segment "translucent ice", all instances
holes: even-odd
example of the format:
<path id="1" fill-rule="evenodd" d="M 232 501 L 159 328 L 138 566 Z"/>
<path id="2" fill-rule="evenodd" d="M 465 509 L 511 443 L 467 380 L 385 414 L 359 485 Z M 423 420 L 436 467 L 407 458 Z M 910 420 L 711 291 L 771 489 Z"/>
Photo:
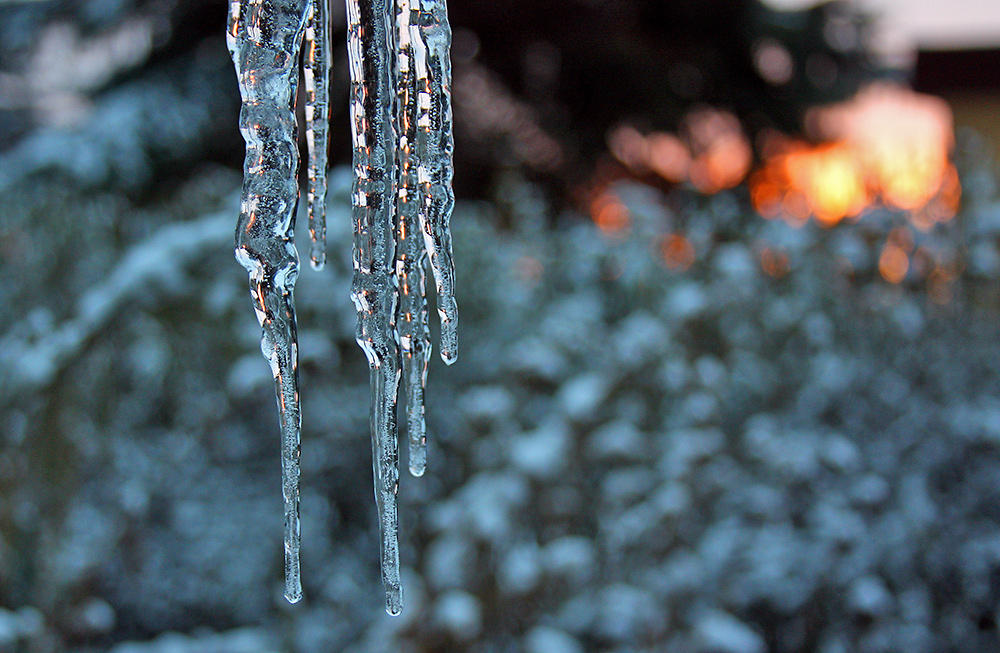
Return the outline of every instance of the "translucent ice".
<path id="1" fill-rule="evenodd" d="M 429 263 L 436 281 L 442 359 L 451 365 L 457 358 L 457 312 L 449 221 L 453 207 L 452 172 L 450 33 L 444 0 L 347 0 L 351 130 L 355 179 L 352 193 L 354 242 L 352 298 L 358 313 L 357 340 L 369 360 L 371 379 L 371 424 L 376 503 L 379 516 L 382 574 L 388 613 L 397 615 L 403 606 L 399 569 L 397 501 L 399 474 L 396 408 L 401 379 L 405 381 L 411 474 L 421 476 L 426 467 L 424 393 L 431 350 L 425 289 L 425 267 Z M 308 202 L 312 265 L 318 269 L 325 263 L 325 210 L 329 92 L 329 14 L 327 0 L 231 0 L 227 41 L 237 70 L 243 102 L 240 126 L 248 147 L 236 255 L 250 275 L 252 298 L 263 330 L 262 351 L 271 364 L 276 383 L 283 445 L 282 462 L 285 511 L 286 596 L 293 602 L 302 597 L 299 576 L 298 468 L 300 419 L 298 401 L 296 328 L 292 293 L 299 266 L 292 233 L 298 198 L 298 156 L 294 110 L 300 46 L 306 40 L 304 59 L 306 138 L 309 153 Z"/>
<path id="2" fill-rule="evenodd" d="M 297 125 L 293 108 L 298 78 L 298 60 L 307 7 L 306 0 L 232 0 L 229 10 L 227 43 L 236 68 L 242 100 L 239 128 L 247 144 L 240 216 L 236 232 L 236 258 L 248 271 L 255 312 L 263 330 L 261 351 L 271 364 L 277 395 L 282 446 L 282 486 L 284 502 L 285 597 L 293 603 L 301 598 L 299 555 L 300 532 L 299 511 L 299 464 L 301 423 L 299 405 L 296 326 L 292 291 L 298 274 L 298 256 L 292 237 L 298 198 L 298 170 Z"/>
<path id="3" fill-rule="evenodd" d="M 396 30 L 398 45 L 397 87 L 399 109 L 397 123 L 398 134 L 397 201 L 398 222 L 396 265 L 400 296 L 397 324 L 402 368 L 406 391 L 409 450 L 409 470 L 415 476 L 423 475 L 426 465 L 426 428 L 424 414 L 424 393 L 431 350 L 425 291 L 426 250 L 421 227 L 421 217 L 424 213 L 423 190 L 418 176 L 421 160 L 416 146 L 418 138 L 419 94 L 414 65 L 414 52 L 423 49 L 413 44 L 420 41 L 419 26 L 411 24 L 411 19 L 420 15 L 411 9 L 411 0 L 397 0 Z"/>
<path id="4" fill-rule="evenodd" d="M 381 538 L 381 564 L 387 611 L 396 615 L 403 607 L 399 574 L 397 505 L 398 463 L 396 400 L 400 374 L 399 355 L 395 330 L 398 293 L 395 271 L 395 161 L 396 157 L 393 31 L 390 27 L 391 5 L 389 0 L 347 0 L 349 65 L 351 78 L 350 107 L 354 164 L 353 211 L 355 241 L 352 295 L 358 314 L 357 340 L 369 361 L 371 380 L 371 422 L 375 492 Z"/>
<path id="5" fill-rule="evenodd" d="M 326 254 L 325 250 L 326 232 L 325 216 L 327 181 L 327 146 L 328 140 L 330 52 L 328 0 L 313 0 L 310 4 L 305 31 L 306 50 L 303 59 L 303 74 L 305 85 L 305 108 L 306 142 L 309 156 L 307 197 L 309 226 L 311 245 L 310 257 L 313 268 L 319 270 L 325 265 Z"/>
<path id="6" fill-rule="evenodd" d="M 436 282 L 438 311 L 441 322 L 440 346 L 442 359 L 448 364 L 456 362 L 458 351 L 457 334 L 458 320 L 452 247 L 449 225 L 454 203 L 452 186 L 453 168 L 453 141 L 451 95 L 451 62 L 450 57 L 451 35 L 445 0 L 399 0 L 401 4 L 414 5 L 410 31 L 419 37 L 413 39 L 413 75 L 417 90 L 416 143 L 416 163 L 418 183 L 421 189 L 421 207 L 418 213 L 428 255 Z"/>

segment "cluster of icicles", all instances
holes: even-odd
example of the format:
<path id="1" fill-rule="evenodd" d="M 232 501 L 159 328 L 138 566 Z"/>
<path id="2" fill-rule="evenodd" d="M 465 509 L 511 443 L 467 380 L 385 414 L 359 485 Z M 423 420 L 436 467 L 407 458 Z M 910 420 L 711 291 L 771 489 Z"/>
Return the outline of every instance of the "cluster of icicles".
<path id="1" fill-rule="evenodd" d="M 426 433 L 423 396 L 431 350 L 425 294 L 425 266 L 429 261 L 436 283 L 442 359 L 450 365 L 457 357 L 457 314 L 449 221 L 453 205 L 449 33 L 445 0 L 347 0 L 350 103 L 354 171 L 353 202 L 354 249 L 352 298 L 358 311 L 357 340 L 370 362 L 374 482 L 381 538 L 381 566 L 388 613 L 397 615 L 402 608 L 397 521 L 398 457 L 396 408 L 401 376 L 406 396 L 410 472 L 417 477 L 425 471 Z M 295 103 L 300 56 L 304 67 L 306 139 L 308 148 L 308 208 L 312 266 L 318 269 L 325 263 L 325 211 L 330 49 L 328 0 L 230 0 L 227 36 L 242 95 L 240 128 L 247 145 L 241 211 L 236 234 L 236 258 L 249 272 L 252 299 L 263 333 L 261 347 L 275 378 L 282 443 L 282 484 L 284 503 L 285 595 L 291 603 L 301 599 L 299 496 L 300 419 L 293 286 L 299 270 L 293 232 L 298 199 L 298 154 Z"/>

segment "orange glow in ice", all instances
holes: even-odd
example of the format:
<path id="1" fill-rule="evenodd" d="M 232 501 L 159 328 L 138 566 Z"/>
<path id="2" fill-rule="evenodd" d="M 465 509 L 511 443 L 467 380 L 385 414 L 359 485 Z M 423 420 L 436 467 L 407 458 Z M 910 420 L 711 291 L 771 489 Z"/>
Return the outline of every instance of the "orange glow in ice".
<path id="1" fill-rule="evenodd" d="M 828 144 L 813 145 L 774 134 L 765 139 L 765 164 L 750 180 L 751 197 L 757 210 L 766 217 L 784 217 L 796 221 L 802 220 L 804 211 L 829 227 L 845 218 L 857 216 L 876 202 L 912 212 L 914 223 L 922 229 L 950 219 L 958 211 L 961 192 L 956 172 L 949 159 L 953 141 L 951 113 L 946 104 L 939 99 L 889 85 L 873 85 L 846 104 L 812 110 L 807 118 L 811 131 Z"/>

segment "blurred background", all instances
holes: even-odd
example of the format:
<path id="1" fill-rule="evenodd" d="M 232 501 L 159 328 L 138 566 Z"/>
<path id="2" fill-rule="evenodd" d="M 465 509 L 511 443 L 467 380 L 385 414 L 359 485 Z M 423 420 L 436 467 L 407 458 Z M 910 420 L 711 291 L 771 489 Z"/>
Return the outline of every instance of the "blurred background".
<path id="1" fill-rule="evenodd" d="M 1000 639 L 1000 220 L 996 160 L 1000 150 L 1000 7 L 987 0 L 872 0 L 811 5 L 797 0 L 522 0 L 452 0 L 457 207 L 452 221 L 459 282 L 461 357 L 453 368 L 433 360 L 427 394 L 429 456 L 426 476 L 400 478 L 400 529 L 406 608 L 396 619 L 383 612 L 369 442 L 367 364 L 355 341 L 351 285 L 346 48 L 334 47 L 329 264 L 320 274 L 304 266 L 297 285 L 304 422 L 302 453 L 303 602 L 292 607 L 283 600 L 279 443 L 273 387 L 242 270 L 232 256 L 243 152 L 235 77 L 223 37 L 226 4 L 215 0 L 2 0 L 0 9 L 0 652 L 249 653 L 276 651 L 815 653 L 996 651 Z M 343 8 L 335 3 L 335 46 L 344 40 Z"/>

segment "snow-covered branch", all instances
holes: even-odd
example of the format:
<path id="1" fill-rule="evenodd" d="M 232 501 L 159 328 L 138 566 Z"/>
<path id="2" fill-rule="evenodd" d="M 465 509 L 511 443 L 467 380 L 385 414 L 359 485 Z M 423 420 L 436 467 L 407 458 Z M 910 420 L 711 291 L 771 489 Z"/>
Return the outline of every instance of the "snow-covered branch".
<path id="1" fill-rule="evenodd" d="M 24 337 L 16 327 L 0 339 L 0 364 L 5 372 L 0 381 L 0 402 L 6 402 L 21 393 L 35 391 L 48 385 L 77 356 L 129 299 L 150 288 L 170 286 L 169 280 L 176 277 L 185 267 L 211 249 L 225 245 L 232 237 L 231 210 L 227 209 L 193 221 L 169 225 L 131 248 L 101 282 L 93 286 L 79 297 L 75 315 L 51 331 L 34 340 Z"/>

